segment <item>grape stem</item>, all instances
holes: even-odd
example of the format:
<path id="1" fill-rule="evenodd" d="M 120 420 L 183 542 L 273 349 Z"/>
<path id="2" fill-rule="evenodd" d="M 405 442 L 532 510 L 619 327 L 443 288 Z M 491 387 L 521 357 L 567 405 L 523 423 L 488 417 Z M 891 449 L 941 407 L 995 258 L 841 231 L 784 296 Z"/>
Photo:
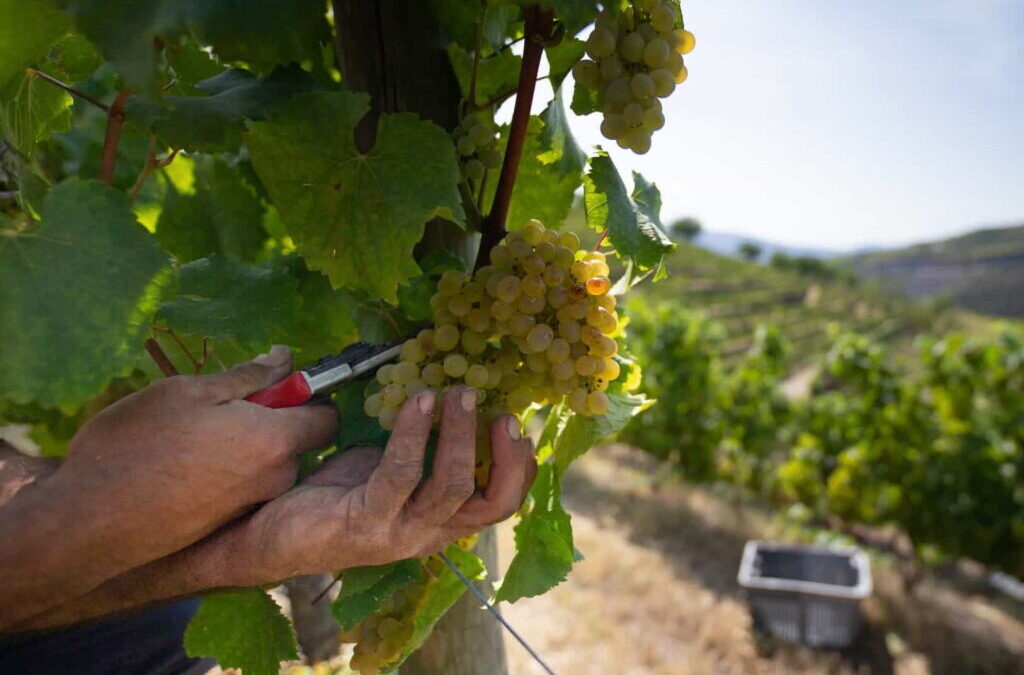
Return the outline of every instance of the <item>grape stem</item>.
<path id="1" fill-rule="evenodd" d="M 149 355 L 166 377 L 171 377 L 179 374 L 176 368 L 155 338 L 151 337 L 145 341 L 145 349 Z"/>
<path id="2" fill-rule="evenodd" d="M 132 92 L 128 87 L 120 90 L 114 102 L 108 109 L 106 131 L 101 155 L 100 168 L 98 174 L 98 178 L 109 185 L 112 185 L 117 155 L 117 149 L 125 117 L 124 106 Z"/>
<path id="3" fill-rule="evenodd" d="M 158 159 L 156 155 L 155 148 L 156 140 L 155 136 L 151 136 L 150 141 L 150 148 L 144 166 L 130 192 L 129 200 L 134 201 L 144 186 L 151 174 L 158 169 L 168 166 L 176 157 L 180 149 L 172 149 L 170 153 L 164 158 Z"/>
<path id="4" fill-rule="evenodd" d="M 482 238 L 477 256 L 475 269 L 487 263 L 490 251 L 505 235 L 507 215 L 525 141 L 541 56 L 546 42 L 550 36 L 553 23 L 553 11 L 541 10 L 535 5 L 526 9 L 524 34 L 526 38 L 521 65 L 515 104 L 509 129 L 509 136 L 491 210 L 482 227 Z"/>
<path id="5" fill-rule="evenodd" d="M 101 109 L 105 112 L 109 112 L 111 107 L 88 94 L 77 89 L 43 72 L 31 68 L 26 71 L 33 76 L 60 88 L 72 95 L 88 102 Z"/>

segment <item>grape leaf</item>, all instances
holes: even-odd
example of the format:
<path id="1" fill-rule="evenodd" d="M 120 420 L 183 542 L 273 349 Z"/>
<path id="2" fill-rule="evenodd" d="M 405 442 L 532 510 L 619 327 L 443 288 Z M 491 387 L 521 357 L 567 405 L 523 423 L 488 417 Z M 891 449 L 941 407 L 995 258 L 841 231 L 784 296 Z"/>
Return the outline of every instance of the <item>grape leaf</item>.
<path id="1" fill-rule="evenodd" d="M 475 49 L 477 29 L 482 9 L 484 13 L 481 38 L 484 46 L 496 51 L 503 45 L 508 34 L 510 25 L 519 15 L 519 7 L 512 3 L 482 3 L 467 2 L 464 0 L 430 0 L 432 12 L 449 36 L 464 49 L 471 51 Z"/>
<path id="2" fill-rule="evenodd" d="M 213 78 L 226 70 L 208 51 L 203 49 L 193 39 L 184 39 L 178 44 L 167 45 L 167 60 L 174 72 L 174 81 L 168 88 L 166 93 L 172 96 L 184 97 L 197 96 L 206 96 L 206 92 L 196 86 L 200 82 Z"/>
<path id="3" fill-rule="evenodd" d="M 574 35 L 595 19 L 599 9 L 597 0 L 541 0 L 540 5 L 546 8 L 553 8 L 556 16 L 565 26 L 567 35 Z M 607 5 L 615 3 L 604 3 Z"/>
<path id="4" fill-rule="evenodd" d="M 358 297 L 346 289 L 333 289 L 325 276 L 318 272 L 308 270 L 298 256 L 290 256 L 287 260 L 293 275 L 298 279 L 299 292 L 302 297 L 302 308 L 287 343 L 296 353 L 297 363 L 307 362 L 337 351 L 357 338 L 357 327 L 353 316 Z"/>
<path id="5" fill-rule="evenodd" d="M 556 469 L 560 475 L 564 474 L 570 463 L 594 446 L 598 441 L 619 431 L 635 416 L 650 407 L 654 402 L 641 395 L 624 392 L 609 392 L 609 410 L 603 415 L 592 416 L 572 415 L 561 429 L 553 444 L 553 451 Z"/>
<path id="6" fill-rule="evenodd" d="M 585 55 L 585 43 L 581 40 L 570 37 L 565 37 L 555 46 L 546 48 L 545 52 L 549 65 L 549 76 L 552 83 L 552 88 L 557 91 L 561 86 L 564 79 L 575 63 L 579 61 Z"/>
<path id="7" fill-rule="evenodd" d="M 12 88 L 13 94 L 10 99 L 0 107 L 0 129 L 7 141 L 25 157 L 33 158 L 36 144 L 53 134 L 69 131 L 71 124 L 71 107 L 73 103 L 71 96 L 62 90 L 31 75 L 25 74 L 17 87 Z"/>
<path id="8" fill-rule="evenodd" d="M 576 114 L 581 116 L 590 114 L 599 111 L 601 108 L 599 99 L 596 91 L 585 86 L 578 81 L 574 81 L 573 96 L 570 106 L 571 110 Z"/>
<path id="9" fill-rule="evenodd" d="M 640 273 L 658 268 L 665 256 L 673 251 L 676 246 L 662 230 L 655 207 L 660 207 L 660 198 L 655 187 L 645 181 L 634 194 L 642 203 L 636 204 L 629 196 L 618 172 L 607 153 L 600 150 L 590 161 L 590 168 L 584 179 L 584 199 L 588 225 L 597 232 L 608 231 L 608 239 L 619 255 L 632 262 Z"/>
<path id="10" fill-rule="evenodd" d="M 561 173 L 574 175 L 582 173 L 586 160 L 586 155 L 579 147 L 572 134 L 562 101 L 560 89 L 541 115 L 544 125 L 543 132 L 541 136 L 541 151 L 538 156 L 541 161 L 546 164 L 556 164 L 555 168 Z"/>
<path id="11" fill-rule="evenodd" d="M 129 99 L 126 108 L 126 118 L 158 135 L 167 145 L 192 151 L 210 152 L 236 149 L 240 143 L 244 119 L 261 120 L 267 106 L 301 92 L 312 89 L 314 82 L 311 75 L 294 65 L 275 70 L 261 79 L 243 69 L 228 69 L 213 77 L 195 84 L 196 88 L 208 95 L 187 97 L 167 96 L 163 98 L 164 105 L 152 99 L 136 96 Z"/>
<path id="12" fill-rule="evenodd" d="M 398 284 L 420 273 L 411 252 L 423 233 L 425 222 L 436 216 L 444 216 L 462 225 L 464 216 L 458 191 L 459 172 L 451 139 L 442 128 L 408 113 L 380 116 L 375 144 L 366 154 L 357 150 L 353 135 L 356 124 L 368 112 L 368 97 L 364 94 L 341 91 L 300 94 L 274 108 L 267 121 L 252 123 L 247 141 L 255 169 L 285 221 L 289 233 L 310 268 L 326 272 L 334 287 L 347 286 L 396 303 Z"/>
<path id="13" fill-rule="evenodd" d="M 423 579 L 424 573 L 421 565 L 418 560 L 404 560 L 393 563 L 377 566 L 351 568 L 343 572 L 341 592 L 332 605 L 332 614 L 344 630 L 350 630 L 368 615 L 378 610 L 385 599 L 404 586 Z"/>
<path id="14" fill-rule="evenodd" d="M 501 96 L 514 93 L 517 87 L 522 58 L 507 50 L 490 57 L 481 59 L 478 66 L 476 88 L 476 104 L 484 105 Z M 468 98 L 472 77 L 473 59 L 471 54 L 453 42 L 448 48 L 449 58 L 464 97 Z"/>
<path id="15" fill-rule="evenodd" d="M 248 265 L 218 255 L 193 261 L 183 266 L 180 271 L 180 295 L 160 306 L 158 315 L 172 328 L 181 332 L 224 340 L 232 340 L 247 348 L 260 349 L 276 341 L 285 341 L 296 319 L 301 303 L 297 281 L 284 265 L 272 261 L 258 265 Z"/>
<path id="16" fill-rule="evenodd" d="M 67 83 L 76 83 L 84 80 L 102 65 L 103 60 L 96 48 L 89 40 L 79 33 L 69 33 L 62 37 L 51 47 L 46 61 L 40 69 L 58 78 Z"/>
<path id="17" fill-rule="evenodd" d="M 516 553 L 495 596 L 495 600 L 513 602 L 524 597 L 531 597 L 542 594 L 565 580 L 576 558 L 573 543 L 570 517 L 561 506 L 561 490 L 560 477 L 552 464 L 548 463 L 539 467 L 537 475 L 530 492 L 534 505 L 515 527 Z"/>
<path id="18" fill-rule="evenodd" d="M 280 662 L 298 658 L 295 637 L 291 624 L 271 597 L 257 587 L 222 591 L 204 596 L 199 609 L 184 633 L 184 647 L 190 657 L 214 657 L 222 668 L 239 668 L 246 675 L 278 675 Z"/>
<path id="19" fill-rule="evenodd" d="M 161 289 L 170 277 L 169 261 L 153 237 L 136 222 L 125 195 L 97 181 L 70 179 L 52 188 L 42 206 L 42 220 L 32 229 L 10 236 L 0 236 L 0 378 L 0 395 L 22 402 L 30 400 L 71 413 L 105 386 L 113 377 L 130 369 L 137 355 Z"/>
<path id="20" fill-rule="evenodd" d="M 414 630 L 409 640 L 403 648 L 402 662 L 423 644 L 430 635 L 435 625 L 459 599 L 467 590 L 463 582 L 446 566 L 438 576 L 436 583 L 430 586 L 416 614 Z M 486 571 L 482 560 L 477 556 L 454 545 L 449 545 L 444 553 L 456 568 L 469 580 L 481 579 Z"/>
<path id="21" fill-rule="evenodd" d="M 250 261 L 261 251 L 267 235 L 262 226 L 263 208 L 252 190 L 223 159 L 210 157 L 196 157 L 194 169 L 194 194 L 182 194 L 169 183 L 163 207 L 157 222 L 156 237 L 164 248 L 182 263 L 215 254 L 221 254 L 237 260 Z"/>
<path id="22" fill-rule="evenodd" d="M 320 44 L 331 41 L 330 29 L 326 20 L 325 4 L 320 0 L 248 0 L 244 2 L 206 0 L 189 3 L 188 25 L 200 43 L 212 46 L 215 53 L 222 62 L 245 62 L 264 70 L 283 63 L 320 59 Z"/>
<path id="23" fill-rule="evenodd" d="M 116 68 L 130 88 L 144 95 L 156 97 L 163 82 L 158 73 L 159 57 L 157 43 L 174 44 L 184 35 L 193 34 L 201 44 L 211 45 L 222 60 L 248 62 L 263 71 L 277 64 L 320 58 L 319 42 L 330 40 L 323 4 L 315 0 L 301 0 L 285 3 L 274 0 L 255 0 L 241 4 L 230 0 L 209 0 L 202 2 L 184 2 L 177 0 L 59 0 L 58 4 L 73 17 L 76 27 L 90 39 Z"/>
<path id="24" fill-rule="evenodd" d="M 0 98 L 10 83 L 23 76 L 26 68 L 42 60 L 51 45 L 70 28 L 70 21 L 46 0 L 0 0 L 0 92 Z"/>
<path id="25" fill-rule="evenodd" d="M 559 227 L 564 221 L 571 208 L 575 191 L 582 182 L 582 164 L 577 172 L 561 172 L 559 162 L 545 163 L 541 158 L 544 152 L 541 141 L 545 126 L 539 117 L 531 117 L 528 127 L 527 136 L 508 212 L 507 221 L 509 230 L 519 229 L 529 218 L 537 218 L 550 227 Z"/>

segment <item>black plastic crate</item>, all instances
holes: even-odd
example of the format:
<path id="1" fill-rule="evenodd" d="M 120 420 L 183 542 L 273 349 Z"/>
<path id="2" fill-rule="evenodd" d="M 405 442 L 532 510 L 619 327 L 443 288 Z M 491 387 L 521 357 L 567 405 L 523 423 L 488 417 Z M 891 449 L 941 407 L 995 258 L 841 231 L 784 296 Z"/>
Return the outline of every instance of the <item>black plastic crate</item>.
<path id="1" fill-rule="evenodd" d="M 771 635 L 817 647 L 844 648 L 855 640 L 861 626 L 860 601 L 872 593 L 872 581 L 868 557 L 859 549 L 851 547 L 831 547 L 785 544 L 753 540 L 746 543 L 738 575 L 738 583 L 745 592 L 757 626 Z"/>

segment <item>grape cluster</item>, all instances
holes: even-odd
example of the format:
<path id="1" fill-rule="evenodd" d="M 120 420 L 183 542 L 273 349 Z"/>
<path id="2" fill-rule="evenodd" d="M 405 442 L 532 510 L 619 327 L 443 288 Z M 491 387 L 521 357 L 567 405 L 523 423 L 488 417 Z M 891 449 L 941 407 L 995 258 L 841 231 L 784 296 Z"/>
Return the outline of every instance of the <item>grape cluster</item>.
<path id="1" fill-rule="evenodd" d="M 676 25 L 678 6 L 677 1 L 638 0 L 616 16 L 606 11 L 600 14 L 586 44 L 586 53 L 591 58 L 582 60 L 573 67 L 574 77 L 579 84 L 596 91 L 604 116 L 600 130 L 605 137 L 638 154 L 645 154 L 650 148 L 652 134 L 664 126 L 661 100 L 671 95 L 677 85 L 685 81 L 688 73 L 682 57 L 695 47 L 695 39 L 692 33 Z"/>
<path id="2" fill-rule="evenodd" d="M 499 168 L 503 158 L 496 148 L 498 136 L 498 131 L 492 120 L 482 113 L 469 113 L 464 117 L 459 125 L 453 132 L 457 153 L 461 163 L 464 178 L 479 182 L 486 170 Z"/>
<path id="3" fill-rule="evenodd" d="M 604 390 L 619 376 L 616 341 L 611 337 L 617 330 L 616 298 L 610 294 L 609 268 L 603 252 L 580 250 L 577 235 L 545 229 L 538 220 L 529 220 L 521 231 L 511 232 L 491 251 L 490 262 L 470 277 L 460 272 L 446 271 L 439 280 L 437 293 L 430 300 L 435 324 L 404 343 L 397 363 L 383 366 L 377 373 L 377 387 L 368 388 L 363 410 L 387 430 L 392 428 L 400 406 L 407 398 L 429 387 L 439 392 L 463 384 L 476 389 L 482 414 L 491 419 L 506 412 L 521 413 L 533 404 L 555 403 L 566 396 L 573 412 L 586 415 L 604 414 L 610 405 Z"/>
<path id="4" fill-rule="evenodd" d="M 413 634 L 417 610 L 435 584 L 444 567 L 443 561 L 436 555 L 424 560 L 424 566 L 427 571 L 426 580 L 407 585 L 383 600 L 380 608 L 365 618 L 351 630 L 341 632 L 341 642 L 354 644 L 353 656 L 350 661 L 350 668 L 362 675 L 378 675 L 382 670 L 397 665 L 401 658 L 404 646 Z"/>

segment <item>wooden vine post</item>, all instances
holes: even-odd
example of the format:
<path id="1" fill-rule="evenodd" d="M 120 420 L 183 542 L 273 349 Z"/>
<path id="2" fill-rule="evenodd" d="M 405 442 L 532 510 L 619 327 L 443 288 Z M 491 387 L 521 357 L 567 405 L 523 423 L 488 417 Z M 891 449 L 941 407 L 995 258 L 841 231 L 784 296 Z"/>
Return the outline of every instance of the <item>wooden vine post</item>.
<path id="1" fill-rule="evenodd" d="M 351 90 L 370 93 L 372 111 L 356 129 L 356 145 L 364 152 L 373 145 L 377 120 L 380 113 L 411 112 L 451 130 L 457 125 L 461 94 L 444 49 L 446 40 L 427 3 L 396 0 L 332 0 L 337 29 L 336 49 L 343 80 Z M 528 10 L 526 20 L 527 38 L 513 122 L 495 197 L 496 208 L 479 223 L 482 236 L 465 232 L 444 221 L 429 222 L 423 244 L 426 248 L 445 246 L 461 254 L 471 265 L 475 256 L 477 264 L 505 233 L 505 220 L 522 150 L 544 40 L 551 33 L 552 13 Z M 402 675 L 503 675 L 507 672 L 503 636 L 497 622 L 467 593 L 439 623 L 429 640 L 401 668 Z M 493 528 L 481 533 L 476 551 L 490 571 L 497 571 L 497 545 Z M 491 591 L 490 580 L 478 582 L 486 595 Z"/>

